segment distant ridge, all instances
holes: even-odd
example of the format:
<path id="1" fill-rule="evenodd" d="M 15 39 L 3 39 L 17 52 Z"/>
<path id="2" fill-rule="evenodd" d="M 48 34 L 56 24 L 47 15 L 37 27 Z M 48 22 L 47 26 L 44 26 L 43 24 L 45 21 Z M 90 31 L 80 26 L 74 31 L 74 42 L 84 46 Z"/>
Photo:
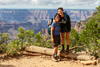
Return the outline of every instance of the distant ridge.
<path id="1" fill-rule="evenodd" d="M 26 29 L 31 29 L 36 31 L 34 32 L 38 32 L 42 30 L 43 29 L 47 29 L 48 25 L 47 27 L 47 21 L 51 19 L 52 17 L 53 19 L 53 17 L 57 11 L 57 9 L 7 9 L 3 8 L 5 9 L 0 9 L 0 33 L 5 32 L 13 33 L 10 31 L 15 31 L 13 30 L 17 31 L 18 27 L 22 27 Z M 66 12 L 70 15 L 72 23 L 73 24 L 75 24 L 76 22 L 83 21 L 90 17 L 93 13 L 94 11 L 95 13 L 95 9 L 65 9 L 65 13 Z M 75 25 L 71 25 L 73 26 Z"/>

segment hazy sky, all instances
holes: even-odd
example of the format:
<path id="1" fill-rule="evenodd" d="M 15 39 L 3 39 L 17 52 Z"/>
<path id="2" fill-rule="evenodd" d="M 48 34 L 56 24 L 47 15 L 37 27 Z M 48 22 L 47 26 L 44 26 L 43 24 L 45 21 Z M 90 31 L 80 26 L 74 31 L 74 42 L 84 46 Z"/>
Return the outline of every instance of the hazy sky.
<path id="1" fill-rule="evenodd" d="M 72 9 L 78 9 L 76 8 L 83 9 L 95 9 L 97 5 L 98 7 L 100 4 L 100 0 L 0 0 L 0 8 L 49 8 L 47 9 L 52 8 L 56 8 L 61 7 L 69 9 L 69 8 Z"/>

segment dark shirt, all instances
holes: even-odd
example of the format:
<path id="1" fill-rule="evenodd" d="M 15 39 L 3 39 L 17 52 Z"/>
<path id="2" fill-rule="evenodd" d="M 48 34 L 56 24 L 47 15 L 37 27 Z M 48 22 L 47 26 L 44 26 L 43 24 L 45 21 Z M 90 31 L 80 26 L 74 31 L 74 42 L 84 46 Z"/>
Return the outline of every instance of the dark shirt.
<path id="1" fill-rule="evenodd" d="M 66 13 L 64 13 L 64 17 L 61 18 L 60 26 L 62 31 L 65 32 L 70 32 L 71 30 L 71 23 L 69 15 Z"/>

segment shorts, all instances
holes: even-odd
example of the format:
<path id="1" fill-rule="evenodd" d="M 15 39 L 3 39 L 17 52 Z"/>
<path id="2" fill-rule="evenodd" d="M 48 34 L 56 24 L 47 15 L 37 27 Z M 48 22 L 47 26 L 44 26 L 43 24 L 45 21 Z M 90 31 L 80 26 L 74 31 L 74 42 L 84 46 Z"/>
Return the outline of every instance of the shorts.
<path id="1" fill-rule="evenodd" d="M 65 32 L 69 32 L 66 24 L 61 24 L 63 23 L 60 24 L 61 30 L 60 31 L 61 33 Z"/>
<path id="2" fill-rule="evenodd" d="M 55 35 L 54 38 L 53 47 L 56 47 L 60 45 L 60 35 Z"/>
<path id="3" fill-rule="evenodd" d="M 61 33 L 65 32 L 69 32 L 67 28 L 65 27 L 61 28 L 61 32 L 60 30 Z"/>

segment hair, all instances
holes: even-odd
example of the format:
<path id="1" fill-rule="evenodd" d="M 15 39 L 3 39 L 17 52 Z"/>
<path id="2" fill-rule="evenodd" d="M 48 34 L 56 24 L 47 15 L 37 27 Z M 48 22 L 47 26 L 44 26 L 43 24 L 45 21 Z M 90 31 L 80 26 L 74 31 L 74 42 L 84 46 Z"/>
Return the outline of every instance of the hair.
<path id="1" fill-rule="evenodd" d="M 56 10 L 60 10 L 64 11 L 65 10 L 61 7 L 60 7 Z"/>
<path id="2" fill-rule="evenodd" d="M 61 14 L 60 16 L 57 12 L 54 17 L 54 20 L 56 16 L 59 16 L 61 22 Z"/>

